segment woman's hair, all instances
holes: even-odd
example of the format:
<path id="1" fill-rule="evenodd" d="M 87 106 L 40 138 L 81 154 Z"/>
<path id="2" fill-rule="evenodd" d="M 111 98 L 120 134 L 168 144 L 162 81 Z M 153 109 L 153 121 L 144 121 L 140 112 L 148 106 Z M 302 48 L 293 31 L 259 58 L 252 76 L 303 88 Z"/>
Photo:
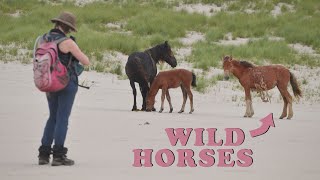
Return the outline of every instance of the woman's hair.
<path id="1" fill-rule="evenodd" d="M 67 34 L 71 32 L 72 28 L 65 24 L 60 22 L 56 22 L 55 24 L 55 28 L 58 28 L 59 27 Z"/>

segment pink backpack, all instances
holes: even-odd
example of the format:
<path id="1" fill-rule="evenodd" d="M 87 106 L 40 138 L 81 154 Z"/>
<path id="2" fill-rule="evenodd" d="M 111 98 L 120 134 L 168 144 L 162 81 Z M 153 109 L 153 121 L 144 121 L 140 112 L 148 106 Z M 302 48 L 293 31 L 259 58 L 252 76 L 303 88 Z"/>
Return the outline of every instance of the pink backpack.
<path id="1" fill-rule="evenodd" d="M 45 92 L 56 92 L 66 87 L 69 82 L 70 78 L 68 72 L 67 67 L 63 65 L 59 59 L 58 54 L 58 44 L 67 39 L 69 37 L 64 37 L 57 40 L 48 42 L 43 36 L 39 36 L 36 41 L 34 48 L 33 61 L 34 82 L 36 86 L 40 91 Z M 69 63 L 68 67 L 71 64 Z M 40 39 L 40 44 L 39 42 Z"/>

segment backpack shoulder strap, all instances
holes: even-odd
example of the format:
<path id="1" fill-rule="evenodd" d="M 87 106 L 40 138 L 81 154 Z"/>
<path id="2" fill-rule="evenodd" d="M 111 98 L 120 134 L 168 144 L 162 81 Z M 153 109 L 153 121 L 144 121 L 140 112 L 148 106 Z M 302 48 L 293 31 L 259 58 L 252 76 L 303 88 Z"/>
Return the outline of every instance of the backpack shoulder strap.
<path id="1" fill-rule="evenodd" d="M 56 40 L 52 41 L 57 44 L 57 45 L 66 40 L 70 38 L 68 37 L 64 37 L 60 38 Z"/>
<path id="2" fill-rule="evenodd" d="M 69 39 L 70 38 L 62 35 L 56 34 L 54 35 L 49 33 L 47 33 L 43 35 L 43 39 L 47 42 L 53 42 L 58 45 L 60 43 L 65 40 Z"/>
<path id="3" fill-rule="evenodd" d="M 33 50 L 33 58 L 35 58 L 35 52 L 37 47 L 38 47 L 40 39 L 42 38 L 42 36 L 38 36 L 35 42 Z"/>

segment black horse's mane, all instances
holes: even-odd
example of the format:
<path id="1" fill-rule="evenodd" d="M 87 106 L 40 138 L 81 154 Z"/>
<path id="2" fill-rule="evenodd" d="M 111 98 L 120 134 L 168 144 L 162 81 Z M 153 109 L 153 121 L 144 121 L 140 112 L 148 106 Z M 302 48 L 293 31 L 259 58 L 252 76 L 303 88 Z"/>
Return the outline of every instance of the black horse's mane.
<path id="1" fill-rule="evenodd" d="M 239 64 L 244 67 L 247 68 L 251 68 L 255 67 L 255 65 L 247 61 L 239 61 Z"/>
<path id="2" fill-rule="evenodd" d="M 149 54 L 153 60 L 157 63 L 160 63 L 158 62 L 162 60 L 160 59 L 161 53 L 161 46 L 163 46 L 163 44 L 159 44 L 151 48 L 145 50 L 144 52 Z"/>

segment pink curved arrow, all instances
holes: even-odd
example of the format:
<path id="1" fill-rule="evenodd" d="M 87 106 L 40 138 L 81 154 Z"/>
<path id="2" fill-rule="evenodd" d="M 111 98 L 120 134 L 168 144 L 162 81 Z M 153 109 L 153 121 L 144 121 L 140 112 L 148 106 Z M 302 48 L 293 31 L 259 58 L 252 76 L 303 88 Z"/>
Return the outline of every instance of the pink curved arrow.
<path id="1" fill-rule="evenodd" d="M 262 123 L 262 125 L 258 128 L 250 131 L 251 137 L 256 137 L 264 134 L 268 131 L 271 126 L 274 127 L 275 127 L 274 121 L 273 118 L 273 113 L 270 113 L 269 115 L 259 121 L 263 122 Z"/>

